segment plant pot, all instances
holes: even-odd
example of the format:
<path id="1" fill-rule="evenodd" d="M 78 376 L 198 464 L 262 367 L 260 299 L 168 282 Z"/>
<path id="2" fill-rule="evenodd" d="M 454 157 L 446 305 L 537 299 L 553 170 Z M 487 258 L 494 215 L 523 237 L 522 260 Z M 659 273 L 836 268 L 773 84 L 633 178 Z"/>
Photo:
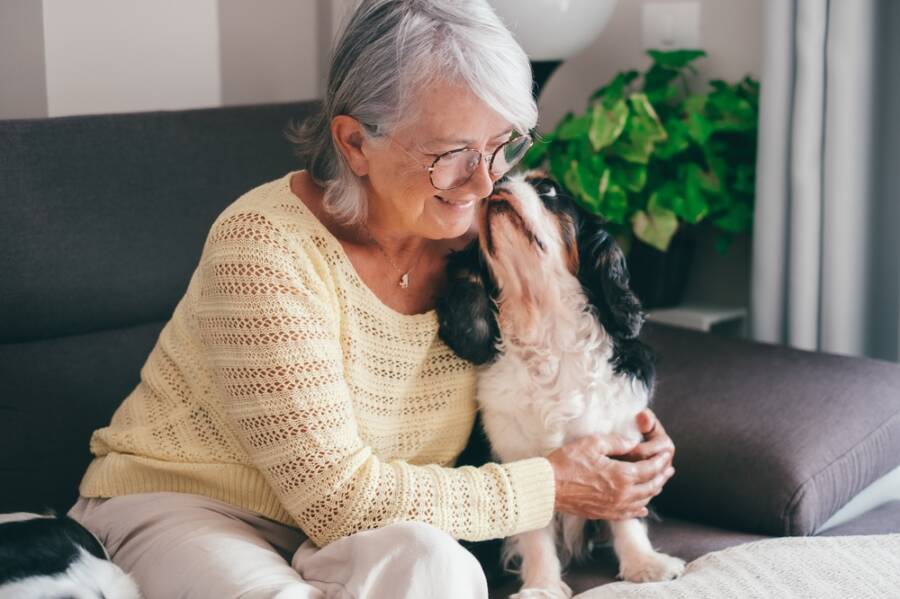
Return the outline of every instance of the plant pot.
<path id="1" fill-rule="evenodd" d="M 633 240 L 627 259 L 627 263 L 630 275 L 630 286 L 641 301 L 644 310 L 676 306 L 682 302 L 694 254 L 696 243 L 694 232 L 690 228 L 682 226 L 673 237 L 668 250 L 663 252 L 637 239 Z"/>

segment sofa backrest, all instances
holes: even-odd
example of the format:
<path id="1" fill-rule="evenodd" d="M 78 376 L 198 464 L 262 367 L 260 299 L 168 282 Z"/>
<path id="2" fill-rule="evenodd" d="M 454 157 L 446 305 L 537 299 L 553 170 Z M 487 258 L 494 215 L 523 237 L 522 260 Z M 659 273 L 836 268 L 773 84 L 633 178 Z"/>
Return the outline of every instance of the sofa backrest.
<path id="1" fill-rule="evenodd" d="M 291 119 L 302 120 L 319 109 L 318 101 L 215 109 L 0 121 L 0 512 L 51 508 L 64 512 L 76 498 L 78 481 L 90 459 L 88 440 L 93 430 L 108 423 L 111 413 L 138 382 L 140 369 L 159 333 L 186 288 L 213 220 L 225 207 L 251 188 L 301 167 L 283 133 Z"/>

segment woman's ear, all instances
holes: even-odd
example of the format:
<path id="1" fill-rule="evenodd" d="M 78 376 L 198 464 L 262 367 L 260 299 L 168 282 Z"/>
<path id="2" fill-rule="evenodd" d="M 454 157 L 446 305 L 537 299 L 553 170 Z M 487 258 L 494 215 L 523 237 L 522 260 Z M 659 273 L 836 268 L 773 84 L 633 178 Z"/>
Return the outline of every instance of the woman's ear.
<path id="1" fill-rule="evenodd" d="M 582 215 L 578 236 L 579 270 L 578 277 L 603 326 L 612 336 L 622 339 L 633 339 L 637 338 L 645 318 L 639 300 L 629 287 L 629 275 L 624 255 L 616 242 L 603 227 L 599 219 L 586 213 Z"/>
<path id="2" fill-rule="evenodd" d="M 487 268 L 482 259 L 477 238 L 463 250 L 451 253 L 447 261 L 447 286 L 438 301 L 436 309 L 439 321 L 439 336 L 457 355 L 476 364 L 484 364 L 494 359 L 498 353 L 496 347 L 499 337 L 495 303 L 496 291 Z"/>
<path id="3" fill-rule="evenodd" d="M 366 135 L 361 123 L 354 118 L 347 115 L 337 115 L 332 119 L 331 126 L 332 136 L 339 150 L 354 173 L 360 177 L 369 173 L 369 162 L 364 150 L 364 144 L 366 140 Z"/>

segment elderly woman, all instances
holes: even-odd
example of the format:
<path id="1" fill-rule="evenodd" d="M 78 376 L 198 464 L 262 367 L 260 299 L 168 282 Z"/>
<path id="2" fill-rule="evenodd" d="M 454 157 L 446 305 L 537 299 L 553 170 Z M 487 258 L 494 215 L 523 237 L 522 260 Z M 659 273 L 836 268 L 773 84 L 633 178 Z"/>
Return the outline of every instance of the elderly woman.
<path id="1" fill-rule="evenodd" d="M 588 437 L 545 456 L 511 463 L 453 468 L 471 432 L 475 415 L 475 370 L 439 340 L 434 304 L 442 289 L 446 256 L 472 239 L 475 207 L 526 152 L 536 117 L 528 59 L 484 0 L 364 0 L 350 19 L 336 48 L 322 113 L 296 133 L 306 168 L 260 186 L 233 202 L 213 223 L 195 273 L 141 372 L 140 383 L 90 441 L 94 458 L 80 485 L 80 498 L 69 513 L 104 541 L 113 560 L 133 575 L 148 599 L 300 597 L 487 597 L 487 586 L 479 563 L 456 541 L 499 538 L 547 525 L 555 510 L 610 520 L 646 515 L 645 505 L 671 475 L 672 443 L 650 412 L 638 416 L 646 440 L 634 447 L 615 437 Z"/>

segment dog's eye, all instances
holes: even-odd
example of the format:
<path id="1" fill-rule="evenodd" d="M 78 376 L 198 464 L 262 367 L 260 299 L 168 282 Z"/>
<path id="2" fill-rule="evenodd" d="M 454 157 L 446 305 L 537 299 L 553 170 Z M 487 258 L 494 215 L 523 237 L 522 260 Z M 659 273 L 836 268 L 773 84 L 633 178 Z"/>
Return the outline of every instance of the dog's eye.
<path id="1" fill-rule="evenodd" d="M 556 188 L 551 181 L 543 180 L 538 182 L 536 188 L 538 194 L 553 197 L 557 196 Z"/>

